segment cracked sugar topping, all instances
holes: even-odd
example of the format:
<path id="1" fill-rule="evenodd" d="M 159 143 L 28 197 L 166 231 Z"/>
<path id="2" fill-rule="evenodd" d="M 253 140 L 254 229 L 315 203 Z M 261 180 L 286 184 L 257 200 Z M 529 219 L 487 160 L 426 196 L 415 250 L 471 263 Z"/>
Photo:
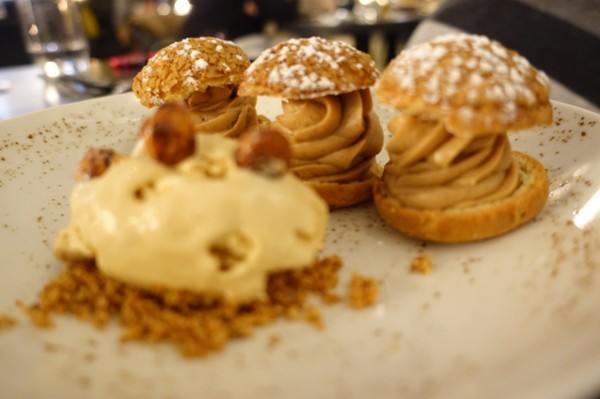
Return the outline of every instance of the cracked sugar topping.
<path id="1" fill-rule="evenodd" d="M 347 43 L 316 37 L 292 39 L 264 51 L 252 64 L 245 73 L 240 89 L 240 95 L 265 95 L 278 96 L 290 99 L 303 99 L 314 98 L 329 95 L 336 95 L 366 88 L 374 84 L 379 75 L 371 56 L 356 49 Z"/>
<path id="2" fill-rule="evenodd" d="M 199 38 L 188 38 L 172 44 L 162 49 L 156 53 L 134 79 L 133 90 L 144 106 L 151 107 L 171 101 L 186 100 L 194 91 L 202 91 L 211 86 L 238 85 L 245 70 L 250 64 L 248 57 L 239 46 L 232 42 L 212 37 L 201 37 Z"/>
<path id="3" fill-rule="evenodd" d="M 523 56 L 486 37 L 468 34 L 449 34 L 415 46 L 400 53 L 387 67 L 378 86 L 377 97 L 380 102 L 391 107 L 427 112 L 440 116 L 447 116 L 459 119 L 461 124 L 468 125 L 483 115 L 488 121 L 477 121 L 478 126 L 499 123 L 510 129 L 526 125 L 527 113 L 540 107 L 549 108 L 549 79 L 544 73 L 534 68 Z"/>

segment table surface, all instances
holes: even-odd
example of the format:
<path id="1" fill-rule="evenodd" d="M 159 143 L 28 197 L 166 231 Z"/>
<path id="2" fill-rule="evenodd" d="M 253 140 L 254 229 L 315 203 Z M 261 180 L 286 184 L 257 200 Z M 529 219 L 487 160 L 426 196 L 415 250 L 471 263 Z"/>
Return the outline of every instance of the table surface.
<path id="1" fill-rule="evenodd" d="M 40 76 L 41 70 L 37 65 L 28 65 L 23 66 L 4 68 L 0 69 L 0 119 L 5 119 L 68 102 L 68 99 L 62 99 L 59 93 L 49 88 L 47 89 L 46 84 Z"/>
<path id="2" fill-rule="evenodd" d="M 56 85 L 42 78 L 41 69 L 36 65 L 25 65 L 13 67 L 0 68 L 0 119 L 6 119 L 55 106 L 74 102 L 99 96 L 98 91 L 94 93 L 67 93 Z M 130 84 L 136 70 L 129 71 L 118 76 L 107 72 L 106 62 L 92 60 L 92 66 L 88 74 L 93 77 L 104 79 L 100 81 L 106 84 L 107 80 L 114 83 L 121 82 Z"/>

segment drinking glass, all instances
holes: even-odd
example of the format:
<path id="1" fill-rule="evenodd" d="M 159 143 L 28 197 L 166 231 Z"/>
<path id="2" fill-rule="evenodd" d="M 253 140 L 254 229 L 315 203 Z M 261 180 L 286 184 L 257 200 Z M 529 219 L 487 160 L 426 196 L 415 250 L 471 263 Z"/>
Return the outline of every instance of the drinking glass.
<path id="1" fill-rule="evenodd" d="M 63 75 L 72 75 L 87 71 L 90 63 L 89 44 L 83 30 L 78 4 L 71 0 L 16 0 L 17 9 L 24 38 L 26 49 L 36 64 L 40 65 L 45 75 L 52 78 Z"/>

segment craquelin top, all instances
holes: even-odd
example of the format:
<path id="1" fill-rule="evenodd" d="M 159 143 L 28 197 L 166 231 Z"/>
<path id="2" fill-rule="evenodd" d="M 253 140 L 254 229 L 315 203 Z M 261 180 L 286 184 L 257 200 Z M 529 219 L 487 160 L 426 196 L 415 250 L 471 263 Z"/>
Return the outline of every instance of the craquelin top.
<path id="1" fill-rule="evenodd" d="M 416 113 L 422 113 L 441 120 L 449 131 L 460 136 L 470 136 L 511 131 L 551 122 L 552 109 L 549 100 L 549 81 L 546 75 L 532 66 L 523 56 L 486 37 L 463 33 L 445 35 L 402 51 L 385 69 L 377 86 L 376 95 L 379 102 L 390 107 Z"/>
<path id="2" fill-rule="evenodd" d="M 211 86 L 238 85 L 244 72 L 250 64 L 248 57 L 242 49 L 233 42 L 211 37 L 202 37 L 198 38 L 188 38 L 170 45 L 157 52 L 137 75 L 134 80 L 132 89 L 142 104 L 147 107 L 154 107 L 170 101 L 186 100 L 194 91 L 202 91 Z"/>
<path id="3" fill-rule="evenodd" d="M 260 95 L 275 96 L 298 100 L 315 98 L 330 95 L 337 95 L 371 87 L 380 75 L 371 56 L 356 49 L 347 43 L 325 39 L 320 37 L 311 38 L 291 39 L 264 51 L 251 65 L 247 70 L 239 89 L 239 94 L 243 96 L 256 96 Z"/>

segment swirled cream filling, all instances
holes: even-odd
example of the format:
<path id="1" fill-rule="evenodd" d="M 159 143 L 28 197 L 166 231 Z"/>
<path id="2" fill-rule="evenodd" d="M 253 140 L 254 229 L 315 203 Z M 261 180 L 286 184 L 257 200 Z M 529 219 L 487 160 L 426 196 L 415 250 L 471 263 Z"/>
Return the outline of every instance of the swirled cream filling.
<path id="1" fill-rule="evenodd" d="M 378 117 L 372 109 L 372 100 L 370 91 L 366 89 L 335 96 L 328 96 L 305 100 L 292 100 L 282 103 L 283 114 L 279 115 L 273 123 L 273 127 L 287 135 L 291 143 L 292 155 L 291 171 L 303 180 L 341 183 L 362 180 L 369 172 L 374 162 L 375 157 L 380 151 L 383 145 L 383 132 Z"/>
<path id="2" fill-rule="evenodd" d="M 208 87 L 206 91 L 198 91 L 193 93 L 187 100 L 188 106 L 194 113 L 195 123 L 195 128 L 197 132 L 218 133 L 226 137 L 237 137 L 243 132 L 249 128 L 257 125 L 256 97 L 238 97 L 234 89 L 228 86 L 222 86 L 220 87 Z"/>
<path id="3" fill-rule="evenodd" d="M 384 188 L 389 195 L 404 204 L 412 207 L 434 209 L 469 206 L 510 196 L 520 184 L 519 169 L 511 154 L 511 147 L 506 134 L 485 135 L 473 138 L 458 137 L 448 132 L 440 121 L 409 114 L 398 114 L 388 125 L 392 137 L 386 146 L 390 159 L 384 170 L 383 177 Z"/>

